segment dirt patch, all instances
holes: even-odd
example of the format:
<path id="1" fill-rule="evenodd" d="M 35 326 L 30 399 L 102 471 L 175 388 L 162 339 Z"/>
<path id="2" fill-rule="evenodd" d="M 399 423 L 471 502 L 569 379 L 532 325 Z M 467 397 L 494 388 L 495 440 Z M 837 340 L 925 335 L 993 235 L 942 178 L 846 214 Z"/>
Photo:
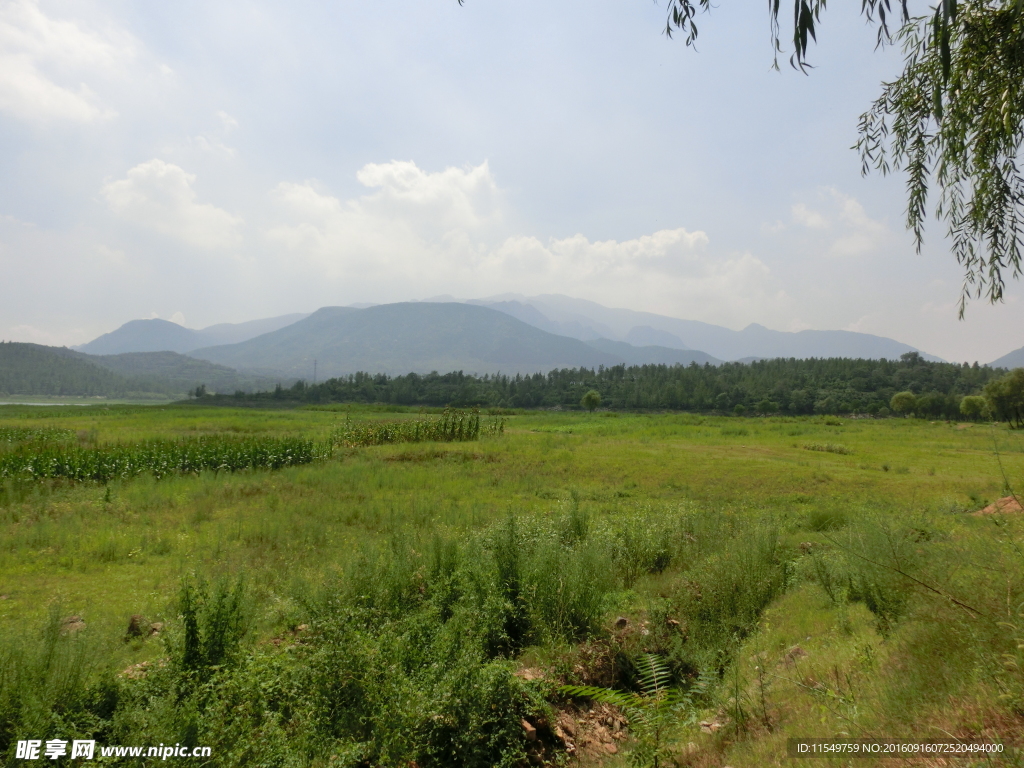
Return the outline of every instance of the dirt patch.
<path id="1" fill-rule="evenodd" d="M 589 765 L 599 764 L 605 759 L 620 752 L 620 744 L 628 738 L 628 721 L 618 709 L 610 705 L 601 703 L 594 703 L 589 706 L 569 706 L 557 713 L 557 718 L 551 729 L 558 745 L 562 747 L 567 755 L 574 757 Z"/>
<path id="2" fill-rule="evenodd" d="M 74 634 L 85 629 L 86 628 L 86 624 L 82 617 L 77 615 L 75 615 L 62 618 L 60 625 L 60 631 L 62 635 Z"/>
<path id="3" fill-rule="evenodd" d="M 1023 510 L 1021 504 L 1014 496 L 1007 496 L 996 501 L 980 510 L 973 513 L 976 516 L 980 516 L 994 514 L 1006 514 L 1021 513 Z"/>
<path id="4" fill-rule="evenodd" d="M 485 463 L 495 463 L 500 460 L 496 454 L 483 454 L 458 451 L 429 449 L 425 450 L 408 450 L 382 457 L 385 462 L 412 462 L 443 461 L 458 463 L 464 463 L 476 461 L 481 461 Z"/>

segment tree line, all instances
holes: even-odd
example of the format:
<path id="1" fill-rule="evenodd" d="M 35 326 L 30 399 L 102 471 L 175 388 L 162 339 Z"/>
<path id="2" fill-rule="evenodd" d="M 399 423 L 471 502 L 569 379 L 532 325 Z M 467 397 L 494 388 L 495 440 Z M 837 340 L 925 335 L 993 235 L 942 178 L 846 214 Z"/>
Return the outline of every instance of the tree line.
<path id="1" fill-rule="evenodd" d="M 676 410 L 760 414 L 852 414 L 889 415 L 894 394 L 910 391 L 914 396 L 912 414 L 934 418 L 962 418 L 960 407 L 963 396 L 982 394 L 986 385 L 1003 377 L 1006 371 L 977 365 L 931 362 L 912 352 L 895 361 L 838 358 L 820 359 L 778 359 L 718 365 L 656 365 L 563 369 L 529 375 L 474 375 L 461 372 L 399 375 L 357 373 L 312 385 L 300 380 L 290 387 L 279 386 L 273 391 L 212 398 L 252 402 L 352 403 L 497 408 L 580 408 L 583 396 L 595 390 L 603 407 L 628 410 Z"/>

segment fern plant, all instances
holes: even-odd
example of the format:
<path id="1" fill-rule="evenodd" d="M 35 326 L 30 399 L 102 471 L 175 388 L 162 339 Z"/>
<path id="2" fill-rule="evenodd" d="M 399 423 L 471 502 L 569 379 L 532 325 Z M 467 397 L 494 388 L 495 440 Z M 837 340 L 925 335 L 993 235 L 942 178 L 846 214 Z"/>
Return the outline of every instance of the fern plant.
<path id="1" fill-rule="evenodd" d="M 671 685 L 671 673 L 665 661 L 660 655 L 648 653 L 639 657 L 635 662 L 640 692 L 621 691 L 604 687 L 565 685 L 560 687 L 560 691 L 571 696 L 586 698 L 616 706 L 626 714 L 637 744 L 630 753 L 630 764 L 639 768 L 659 768 L 671 758 L 666 738 L 669 731 L 686 712 L 693 716 L 692 698 L 690 693 Z"/>

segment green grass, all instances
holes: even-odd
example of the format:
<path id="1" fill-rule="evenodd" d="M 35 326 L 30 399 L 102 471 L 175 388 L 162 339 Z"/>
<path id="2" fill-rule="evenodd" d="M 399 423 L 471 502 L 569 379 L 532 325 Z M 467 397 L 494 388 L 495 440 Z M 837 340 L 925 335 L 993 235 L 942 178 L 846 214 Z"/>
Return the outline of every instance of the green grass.
<path id="1" fill-rule="evenodd" d="M 534 658 L 559 682 L 629 688 L 631 656 L 659 652 L 683 686 L 710 673 L 720 683 L 697 704 L 742 726 L 707 735 L 680 731 L 675 737 L 730 765 L 781 764 L 785 735 L 824 735 L 853 727 L 823 705 L 834 703 L 835 686 L 812 694 L 774 667 L 770 684 L 748 660 L 760 652 L 783 656 L 797 643 L 817 661 L 830 658 L 857 698 L 858 733 L 911 732 L 923 723 L 957 731 L 974 716 L 985 728 L 1013 722 L 1024 684 L 1013 668 L 1015 611 L 1021 600 L 1018 519 L 983 519 L 964 514 L 1006 494 L 1005 481 L 1024 487 L 1024 441 L 1018 432 L 908 419 L 731 418 L 672 414 L 521 412 L 505 416 L 504 434 L 482 432 L 476 441 L 338 446 L 329 460 L 300 466 L 114 479 L 107 484 L 50 479 L 0 484 L 0 636 L 13 639 L 3 662 L 23 680 L 61 679 L 73 703 L 53 723 L 90 712 L 111 737 L 168 741 L 199 731 L 219 746 L 222 764 L 326 764 L 330 752 L 379 764 L 452 765 L 451 750 L 477 755 L 475 764 L 525 758 L 519 719 L 548 717 L 560 700 L 552 688 L 512 676 L 520 659 Z M 370 432 L 383 420 L 413 431 L 426 417 L 416 410 L 346 407 L 281 410 L 109 405 L 70 409 L 0 408 L 0 435 L 46 434 L 79 452 L 151 441 L 326 440 L 341 430 Z M 196 637 L 234 637 L 239 650 L 223 664 L 185 662 L 184 582 L 205 586 L 193 597 Z M 10 674 L 0 680 L 0 716 L 21 734 L 56 706 L 53 698 L 32 698 Z M 162 659 L 140 683 L 116 677 L 120 715 L 103 718 L 107 672 Z M 892 572 L 892 564 L 995 618 L 983 623 Z M 165 639 L 122 641 L 133 614 L 167 624 Z M 183 682 L 214 667 L 218 694 L 181 699 Z M 59 619 L 82 616 L 87 630 L 61 639 Z M 34 657 L 34 637 L 41 631 L 57 651 Z M 926 676 L 931 663 L 943 663 L 943 688 Z M 458 740 L 468 734 L 493 744 L 490 753 Z M 627 632 L 611 628 L 617 615 L 629 616 Z M 840 446 L 850 451 L 806 450 L 809 445 Z M 330 681 L 351 680 L 351 688 L 323 688 Z M 3 701 L 23 701 L 18 716 Z M 31 441 L 4 450 L 50 445 Z"/>

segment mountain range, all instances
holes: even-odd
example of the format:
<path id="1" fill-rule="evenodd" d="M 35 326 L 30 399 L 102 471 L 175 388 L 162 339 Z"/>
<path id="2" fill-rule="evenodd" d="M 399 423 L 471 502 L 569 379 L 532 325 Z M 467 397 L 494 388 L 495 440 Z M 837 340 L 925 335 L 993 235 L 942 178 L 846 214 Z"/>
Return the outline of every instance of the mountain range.
<path id="1" fill-rule="evenodd" d="M 849 331 L 827 331 L 807 330 L 796 332 L 775 331 L 755 323 L 739 331 L 707 323 L 618 308 L 609 308 L 594 302 L 553 294 L 529 297 L 512 293 L 470 302 L 505 312 L 539 328 L 583 340 L 603 338 L 623 341 L 636 345 L 656 345 L 669 348 L 699 350 L 721 360 L 736 361 L 752 358 L 825 358 L 834 357 L 880 359 L 897 359 L 906 352 L 920 351 L 909 345 L 884 337 Z M 941 359 L 922 352 L 924 359 L 936 361 Z M 451 299 L 445 296 L 433 300 Z"/>
<path id="2" fill-rule="evenodd" d="M 314 374 L 314 362 L 319 379 L 362 371 L 392 374 L 462 371 L 474 373 L 538 373 L 560 368 L 609 366 L 642 362 L 720 362 L 701 352 L 654 348 L 637 348 L 622 342 L 586 342 L 566 336 L 554 334 L 523 322 L 509 314 L 486 307 L 465 303 L 412 302 L 380 305 L 363 309 L 348 307 L 326 307 L 289 326 L 237 344 L 198 349 L 189 353 L 194 357 L 237 368 L 310 379 Z"/>
<path id="3" fill-rule="evenodd" d="M 991 367 L 998 367 L 1010 369 L 1024 367 L 1024 346 L 1005 355 L 990 363 Z"/>
<path id="4" fill-rule="evenodd" d="M 76 349 L 81 353 L 108 358 L 102 365 L 126 376 L 157 376 L 158 358 L 131 359 L 126 355 L 138 353 L 176 352 L 221 368 L 189 371 L 179 358 L 166 358 L 163 363 L 169 373 L 179 372 L 178 383 L 207 375 L 207 385 L 223 392 L 228 385 L 249 390 L 258 381 L 325 378 L 361 371 L 392 374 L 461 370 L 470 373 L 534 373 L 559 368 L 655 364 L 706 364 L 780 357 L 898 359 L 902 354 L 921 351 L 893 339 L 849 331 L 775 331 L 754 323 L 738 331 L 707 323 L 600 305 L 594 302 L 558 295 L 527 296 L 508 294 L 460 302 L 445 295 L 421 302 L 322 308 L 311 314 L 298 313 L 235 324 L 220 324 L 194 331 L 165 320 L 134 320 Z M 992 363 L 999 366 L 1024 365 L 1024 348 Z M 924 359 L 940 359 L 922 352 Z M 110 356 L 125 358 L 115 364 Z"/>
<path id="5" fill-rule="evenodd" d="M 296 313 L 235 324 L 223 323 L 197 330 L 189 329 L 170 321 L 159 319 L 143 319 L 129 321 L 112 332 L 104 334 L 90 342 L 72 349 L 91 355 L 113 355 L 125 353 L 169 351 L 183 353 L 203 347 L 239 343 L 292 324 L 309 315 Z"/>

